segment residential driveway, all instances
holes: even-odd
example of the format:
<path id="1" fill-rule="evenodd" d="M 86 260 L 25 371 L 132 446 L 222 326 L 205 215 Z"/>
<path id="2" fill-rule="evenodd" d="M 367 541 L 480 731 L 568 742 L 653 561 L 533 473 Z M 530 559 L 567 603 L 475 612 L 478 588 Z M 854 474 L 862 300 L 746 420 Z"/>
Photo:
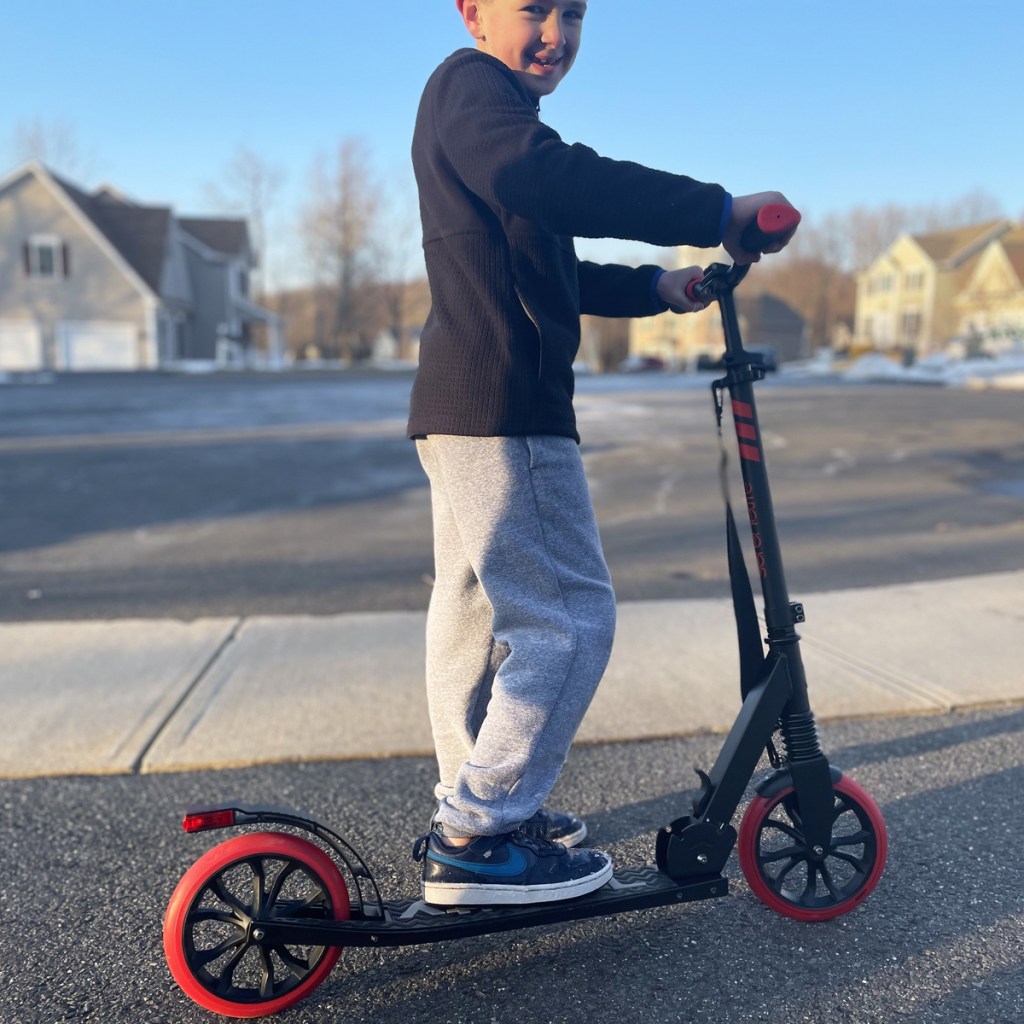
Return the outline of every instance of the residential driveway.
<path id="1" fill-rule="evenodd" d="M 1024 1019 L 1024 869 L 1020 852 L 1023 711 L 1019 708 L 832 724 L 822 731 L 832 760 L 875 794 L 892 837 L 888 868 L 875 893 L 854 913 L 829 923 L 805 926 L 779 917 L 754 898 L 731 862 L 732 895 L 722 900 L 428 946 L 381 950 L 349 949 L 326 982 L 305 1002 L 278 1019 L 293 1024 L 490 1024 L 494 1021 L 615 1024 L 624 1020 L 725 1023 L 850 1021 L 859 1024 L 1017 1024 Z M 414 895 L 418 883 L 410 849 L 428 814 L 433 765 L 423 758 L 282 765 L 221 772 L 0 781 L 4 869 L 0 890 L 0 1018 L 13 1024 L 194 1024 L 216 1019 L 187 1000 L 170 978 L 161 952 L 160 918 L 176 881 L 199 854 L 229 833 L 186 836 L 178 826 L 184 805 L 221 797 L 298 805 L 340 831 L 368 860 L 386 894 Z M 556 793 L 560 802 L 586 814 L 595 843 L 608 848 L 621 866 L 653 857 L 652 830 L 684 812 L 694 763 L 707 767 L 719 747 L 715 736 L 577 747 Z"/>

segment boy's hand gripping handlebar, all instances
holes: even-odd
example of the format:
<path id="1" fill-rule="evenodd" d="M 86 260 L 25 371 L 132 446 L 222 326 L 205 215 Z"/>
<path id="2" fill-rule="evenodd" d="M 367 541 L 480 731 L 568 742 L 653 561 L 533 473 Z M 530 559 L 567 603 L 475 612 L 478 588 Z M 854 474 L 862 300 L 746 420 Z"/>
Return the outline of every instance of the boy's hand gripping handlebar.
<path id="1" fill-rule="evenodd" d="M 785 204 L 775 203 L 761 207 L 755 219 L 749 223 L 742 233 L 740 241 L 744 249 L 752 253 L 761 253 L 774 243 L 791 235 L 801 221 L 801 214 L 793 207 Z M 718 270 L 717 278 L 723 268 L 715 263 L 702 280 L 693 280 L 686 286 L 686 294 L 693 302 L 706 302 L 715 297 L 711 293 L 709 277 L 712 270 Z M 733 266 L 728 269 L 729 285 L 734 286 L 748 272 L 749 266 Z"/>
<path id="2" fill-rule="evenodd" d="M 741 235 L 741 243 L 748 252 L 762 253 L 775 242 L 786 239 L 794 232 L 801 219 L 800 213 L 793 207 L 785 204 L 775 203 L 761 207 L 755 219 L 746 227 Z"/>

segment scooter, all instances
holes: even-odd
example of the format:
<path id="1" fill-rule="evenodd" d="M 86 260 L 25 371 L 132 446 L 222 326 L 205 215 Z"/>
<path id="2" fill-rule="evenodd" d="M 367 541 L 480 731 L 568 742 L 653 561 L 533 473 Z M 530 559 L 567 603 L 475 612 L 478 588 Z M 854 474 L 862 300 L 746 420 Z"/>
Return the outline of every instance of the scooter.
<path id="1" fill-rule="evenodd" d="M 187 870 L 172 894 L 164 920 L 164 950 L 172 975 L 190 999 L 214 1013 L 245 1018 L 277 1013 L 304 999 L 327 977 L 344 947 L 422 944 L 724 896 L 729 888 L 723 870 L 735 845 L 741 870 L 754 894 L 775 912 L 804 923 L 832 920 L 857 908 L 875 888 L 885 865 L 888 835 L 880 809 L 865 790 L 830 764 L 821 750 L 795 627 L 805 619 L 803 606 L 789 600 L 752 386 L 766 375 L 763 364 L 743 347 L 733 294 L 749 267 L 711 264 L 700 281 L 691 282 L 690 298 L 719 304 L 725 336 L 724 377 L 712 385 L 719 437 L 728 392 L 768 635 L 763 643 L 750 580 L 728 495 L 724 443 L 721 470 L 726 503 L 727 547 L 739 646 L 742 706 L 711 771 L 699 771 L 700 787 L 690 812 L 657 831 L 654 865 L 619 869 L 607 884 L 591 894 L 563 902 L 487 908 L 440 908 L 416 899 L 385 899 L 365 862 L 345 839 L 320 823 L 289 810 L 270 807 L 214 806 L 185 812 L 186 833 L 246 825 L 259 827 L 214 846 Z M 766 205 L 741 239 L 746 250 L 757 253 L 794 231 L 800 215 L 789 206 Z M 765 751 L 772 768 L 758 781 L 737 833 L 731 822 Z"/>

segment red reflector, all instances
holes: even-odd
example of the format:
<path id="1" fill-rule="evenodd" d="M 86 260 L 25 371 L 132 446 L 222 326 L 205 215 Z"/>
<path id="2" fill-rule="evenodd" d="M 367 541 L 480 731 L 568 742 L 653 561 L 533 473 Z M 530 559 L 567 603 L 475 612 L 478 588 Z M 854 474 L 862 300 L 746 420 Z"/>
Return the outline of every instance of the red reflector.
<path id="1" fill-rule="evenodd" d="M 235 811 L 231 809 L 216 810 L 186 813 L 182 823 L 183 829 L 187 832 L 195 832 L 231 826 L 235 824 Z"/>
<path id="2" fill-rule="evenodd" d="M 732 406 L 733 412 L 735 416 L 753 420 L 753 409 L 750 404 L 737 400 L 732 400 Z"/>
<path id="3" fill-rule="evenodd" d="M 738 447 L 740 452 L 741 458 L 748 461 L 760 462 L 761 458 L 758 448 L 753 446 L 741 443 Z"/>

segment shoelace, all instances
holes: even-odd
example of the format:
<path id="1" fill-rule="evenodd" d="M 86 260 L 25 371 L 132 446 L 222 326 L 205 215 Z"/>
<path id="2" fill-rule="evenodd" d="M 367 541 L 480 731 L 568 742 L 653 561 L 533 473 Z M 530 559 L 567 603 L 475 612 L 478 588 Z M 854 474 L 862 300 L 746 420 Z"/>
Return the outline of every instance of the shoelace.
<path id="1" fill-rule="evenodd" d="M 564 856 L 568 854 L 568 850 L 562 845 L 546 840 L 539 839 L 530 835 L 520 827 L 509 834 L 508 841 L 513 842 L 517 845 L 528 848 L 538 856 Z M 433 832 L 429 832 L 416 840 L 413 847 L 412 856 L 414 861 L 419 862 L 425 859 L 429 841 Z M 493 837 L 495 843 L 506 840 L 504 836 Z"/>
<path id="2" fill-rule="evenodd" d="M 538 811 L 529 819 L 523 823 L 520 827 L 525 834 L 532 837 L 544 837 L 552 827 L 553 817 L 549 812 L 542 808 Z"/>
<path id="3" fill-rule="evenodd" d="M 540 856 L 562 856 L 568 853 L 567 849 L 562 845 L 549 840 L 541 839 L 530 834 L 520 826 L 512 834 L 512 839 L 518 845 L 525 846 Z"/>

